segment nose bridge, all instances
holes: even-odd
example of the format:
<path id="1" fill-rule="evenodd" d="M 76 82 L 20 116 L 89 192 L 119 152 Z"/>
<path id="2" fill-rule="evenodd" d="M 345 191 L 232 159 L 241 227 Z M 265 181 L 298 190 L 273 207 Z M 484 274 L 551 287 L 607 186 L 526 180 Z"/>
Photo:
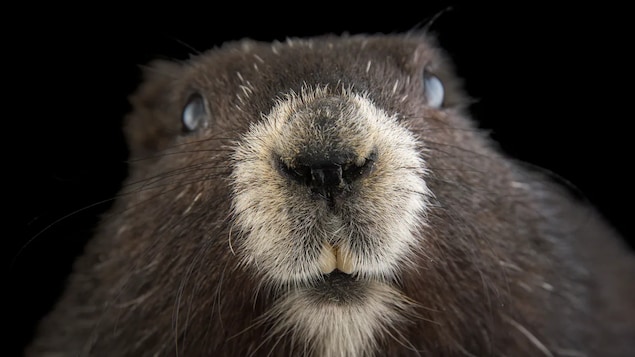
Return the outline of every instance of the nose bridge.
<path id="1" fill-rule="evenodd" d="M 298 163 L 307 166 L 319 168 L 326 168 L 343 165 L 355 159 L 355 153 L 349 124 L 351 111 L 346 100 L 338 97 L 329 97 L 316 100 L 307 107 L 307 116 L 303 118 L 308 123 L 301 123 L 309 129 L 302 146 L 298 151 L 296 159 Z"/>
<path id="2" fill-rule="evenodd" d="M 318 103 L 314 103 L 309 109 L 310 115 L 308 118 L 311 127 L 327 136 L 336 134 L 339 127 L 345 119 L 346 111 L 346 105 L 342 100 L 331 98 L 318 101 Z"/>

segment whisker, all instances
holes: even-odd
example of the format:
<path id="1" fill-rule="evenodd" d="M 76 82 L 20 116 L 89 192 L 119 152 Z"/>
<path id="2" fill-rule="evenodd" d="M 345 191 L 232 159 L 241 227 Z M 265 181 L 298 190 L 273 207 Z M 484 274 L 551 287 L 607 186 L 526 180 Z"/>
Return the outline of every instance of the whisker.
<path id="1" fill-rule="evenodd" d="M 174 36 L 170 36 L 171 39 L 197 55 L 200 55 L 204 53 L 191 45 L 180 39 Z"/>
<path id="2" fill-rule="evenodd" d="M 144 185 L 140 188 L 136 188 L 131 191 L 123 193 L 122 195 L 128 195 L 137 194 L 146 191 L 150 191 L 158 189 L 158 188 L 171 187 L 176 185 L 175 189 L 182 188 L 186 186 L 209 181 L 213 179 L 222 178 L 226 178 L 229 172 L 221 171 L 220 172 L 208 173 L 190 177 L 186 180 L 175 179 L 173 180 L 167 180 L 166 182 L 156 181 L 155 180 L 156 184 L 153 183 L 152 186 Z"/>
<path id="3" fill-rule="evenodd" d="M 12 270 L 25 249 L 33 243 L 37 239 L 50 229 L 55 226 L 64 221 L 82 212 L 101 205 L 111 202 L 115 201 L 119 196 L 114 197 L 102 200 L 96 202 L 80 208 L 73 211 L 55 220 L 51 223 L 47 225 L 27 240 L 18 250 L 11 261 L 10 265 L 10 270 Z"/>
<path id="4" fill-rule="evenodd" d="M 425 33 L 429 32 L 429 29 L 441 16 L 450 11 L 453 10 L 453 6 L 446 6 L 432 15 L 424 19 L 419 21 L 411 27 L 411 29 L 407 32 L 415 32 L 417 33 L 421 31 Z"/>
<path id="5" fill-rule="evenodd" d="M 217 165 L 209 166 L 205 166 L 209 163 L 214 161 L 210 161 L 191 165 L 167 171 L 135 181 L 129 182 L 122 186 L 123 189 L 130 187 L 140 185 L 144 187 L 155 182 L 159 182 L 164 179 L 173 177 L 185 174 L 191 172 L 195 172 L 212 169 L 228 169 L 230 166 L 215 166 Z"/>
<path id="6" fill-rule="evenodd" d="M 186 284 L 192 273 L 193 267 L 196 261 L 200 256 L 200 251 L 189 264 L 185 270 L 185 274 L 181 278 L 181 282 L 178 287 L 174 304 L 173 309 L 173 317 L 172 322 L 174 333 L 174 349 L 177 357 L 179 353 L 179 313 L 181 309 L 181 300 L 183 296 L 183 292 Z M 185 339 L 185 331 L 184 334 Z"/>
<path id="7" fill-rule="evenodd" d="M 513 319 L 506 315 L 500 316 L 513 327 L 519 331 L 523 335 L 541 352 L 548 357 L 552 357 L 554 356 L 544 344 L 533 334 L 526 328 Z"/>
<path id="8" fill-rule="evenodd" d="M 231 152 L 231 149 L 199 149 L 195 150 L 186 150 L 170 152 L 163 152 L 153 155 L 127 160 L 125 163 L 132 164 L 143 161 L 150 160 L 167 157 L 169 156 L 186 155 L 197 153 L 210 153 L 227 152 Z"/>

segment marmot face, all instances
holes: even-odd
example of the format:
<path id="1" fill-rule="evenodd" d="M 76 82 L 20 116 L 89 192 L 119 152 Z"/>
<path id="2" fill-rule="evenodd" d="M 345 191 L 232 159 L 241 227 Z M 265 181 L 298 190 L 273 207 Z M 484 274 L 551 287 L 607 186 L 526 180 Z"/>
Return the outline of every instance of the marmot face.
<path id="1" fill-rule="evenodd" d="M 334 37 L 269 45 L 247 41 L 195 58 L 172 82 L 167 96 L 181 112 L 186 135 L 176 136 L 177 143 L 186 149 L 219 145 L 209 138 L 224 137 L 222 153 L 194 154 L 188 158 L 190 165 L 218 161 L 230 163 L 229 175 L 218 182 L 227 198 L 219 203 L 226 223 L 202 234 L 222 241 L 223 266 L 239 266 L 249 276 L 248 289 L 254 296 L 268 296 L 269 302 L 261 316 L 270 325 L 269 340 L 294 335 L 298 348 L 327 356 L 372 354 L 380 340 L 413 313 L 412 302 L 398 286 L 403 271 L 418 271 L 418 259 L 425 254 L 423 229 L 432 194 L 426 183 L 425 143 L 412 130 L 422 118 L 414 115 L 444 115 L 441 106 L 458 98 L 458 93 L 448 94 L 440 76 L 448 76 L 437 52 L 421 37 L 415 36 L 392 42 L 389 37 L 368 38 L 354 36 L 343 40 Z M 190 206 L 187 215 L 202 216 L 210 201 L 208 183 L 188 184 L 189 196 L 202 197 Z M 173 124 L 157 131 L 179 133 Z M 454 80 L 447 78 L 450 90 Z"/>
<path id="2" fill-rule="evenodd" d="M 171 321 L 179 310 L 176 326 L 200 319 L 201 323 L 223 328 L 232 338 L 217 336 L 191 350 L 181 343 L 184 352 L 202 348 L 218 352 L 259 353 L 301 351 L 320 356 L 373 355 L 380 343 L 400 333 L 396 327 L 414 315 L 416 302 L 399 287 L 404 272 L 419 272 L 419 259 L 426 255 L 424 230 L 433 193 L 427 186 L 426 144 L 417 135 L 425 116 L 444 117 L 443 106 L 460 100 L 454 84 L 438 54 L 422 36 L 334 37 L 267 44 L 244 40 L 201 55 L 183 64 L 156 62 L 132 101 L 134 107 L 126 126 L 133 158 L 130 181 L 118 212 L 105 224 L 103 241 L 126 254 L 104 259 L 104 253 L 95 252 L 105 262 L 96 275 L 108 274 L 120 292 L 107 291 L 105 300 L 141 301 L 138 295 L 153 296 L 165 302 L 126 315 L 140 323 L 151 313 L 156 336 L 170 335 L 172 329 L 156 321 Z M 130 284 L 146 287 L 149 291 L 127 290 Z M 157 281 L 157 276 L 174 276 L 166 281 Z M 187 279 L 173 278 L 185 270 Z M 198 334 L 183 326 L 177 330 Z"/>

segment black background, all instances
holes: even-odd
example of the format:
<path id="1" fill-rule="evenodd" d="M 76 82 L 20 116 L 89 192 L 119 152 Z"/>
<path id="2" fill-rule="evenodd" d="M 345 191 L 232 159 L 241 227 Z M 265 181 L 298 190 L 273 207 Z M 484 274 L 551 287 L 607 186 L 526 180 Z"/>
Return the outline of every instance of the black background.
<path id="1" fill-rule="evenodd" d="M 391 2 L 355 4 L 315 2 L 272 5 L 227 4 L 223 10 L 207 4 L 174 3 L 164 8 L 141 11 L 127 7 L 18 9 L 5 12 L 3 35 L 3 134 L 6 201 L 3 248 L 6 253 L 4 322 L 10 356 L 16 353 L 30 337 L 34 323 L 50 308 L 74 259 L 89 236 L 100 213 L 107 209 L 126 172 L 126 149 L 121 130 L 121 118 L 129 109 L 127 98 L 139 82 L 139 66 L 155 58 L 184 59 L 195 50 L 201 51 L 226 41 L 248 37 L 264 40 L 329 33 L 400 32 L 428 23 L 436 14 L 443 13 L 429 26 L 455 61 L 458 72 L 465 80 L 468 93 L 478 101 L 471 107 L 475 118 L 509 154 L 555 172 L 575 185 L 618 228 L 628 242 L 633 242 L 632 208 L 633 196 L 631 113 L 632 78 L 628 56 L 632 31 L 624 15 L 628 10 L 608 3 L 571 6 L 535 3 L 500 6 L 445 1 L 414 5 Z"/>

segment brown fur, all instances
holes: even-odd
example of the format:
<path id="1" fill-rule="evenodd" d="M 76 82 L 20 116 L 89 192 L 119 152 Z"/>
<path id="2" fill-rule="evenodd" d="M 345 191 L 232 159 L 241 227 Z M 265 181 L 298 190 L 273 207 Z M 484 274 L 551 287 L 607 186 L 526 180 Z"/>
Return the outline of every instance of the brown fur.
<path id="1" fill-rule="evenodd" d="M 80 260 L 58 305 L 42 323 L 37 337 L 26 353 L 30 356 L 83 355 L 111 356 L 168 355 L 200 356 L 293 355 L 302 353 L 308 345 L 291 331 L 266 338 L 276 324 L 268 314 L 283 292 L 262 283 L 262 272 L 240 262 L 239 241 L 233 246 L 231 162 L 232 149 L 246 131 L 275 105 L 275 100 L 292 91 L 299 94 L 305 85 L 343 87 L 366 93 L 384 111 L 395 114 L 422 143 L 422 152 L 429 174 L 425 180 L 433 195 L 425 224 L 419 228 L 420 245 L 393 285 L 409 301 L 399 320 L 378 341 L 375 355 L 485 356 L 627 356 L 635 350 L 635 259 L 593 209 L 583 205 L 545 178 L 500 153 L 494 144 L 469 121 L 464 109 L 466 103 L 449 63 L 427 37 L 412 35 L 328 37 L 313 40 L 310 51 L 307 44 L 278 45 L 279 54 L 272 53 L 271 45 L 249 41 L 229 44 L 182 64 L 154 63 L 132 101 L 134 109 L 125 126 L 132 154 L 131 174 L 119 198 Z M 181 134 L 180 112 L 193 89 L 204 91 L 214 117 L 211 136 Z M 447 92 L 443 110 L 426 109 L 417 77 L 424 66 L 441 78 Z M 394 80 L 411 76 L 413 81 L 401 80 L 393 92 Z M 240 89 L 245 80 L 251 85 L 251 91 Z M 417 62 L 412 60 L 415 51 L 420 51 Z M 366 71 L 369 58 L 375 63 Z"/>

